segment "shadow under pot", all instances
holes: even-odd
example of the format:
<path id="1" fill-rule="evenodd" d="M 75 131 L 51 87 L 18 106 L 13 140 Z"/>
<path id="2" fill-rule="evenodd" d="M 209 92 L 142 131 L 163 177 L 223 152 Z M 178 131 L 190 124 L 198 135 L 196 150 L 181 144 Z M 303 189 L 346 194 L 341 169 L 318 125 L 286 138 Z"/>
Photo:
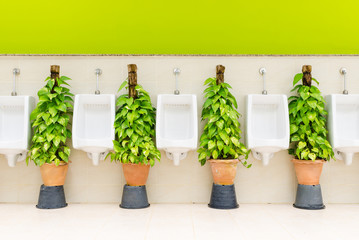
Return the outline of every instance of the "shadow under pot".
<path id="1" fill-rule="evenodd" d="M 324 160 L 314 160 L 316 161 L 308 160 L 303 160 L 293 159 L 292 161 L 294 164 L 296 174 L 298 182 L 298 184 L 295 203 L 293 205 L 294 207 L 303 209 L 314 210 L 324 209 L 325 207 L 322 197 L 320 182 L 320 178 L 322 171 Z"/>

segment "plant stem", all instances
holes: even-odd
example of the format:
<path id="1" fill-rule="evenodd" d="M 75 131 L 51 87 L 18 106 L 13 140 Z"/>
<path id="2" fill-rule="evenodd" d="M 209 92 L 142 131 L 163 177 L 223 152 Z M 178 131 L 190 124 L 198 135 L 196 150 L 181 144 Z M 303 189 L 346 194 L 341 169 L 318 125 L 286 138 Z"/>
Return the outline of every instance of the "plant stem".
<path id="1" fill-rule="evenodd" d="M 302 80 L 304 86 L 309 86 L 309 87 L 311 86 L 312 78 L 311 74 L 312 68 L 312 66 L 310 65 L 303 65 L 302 68 L 303 77 Z"/>
<path id="2" fill-rule="evenodd" d="M 128 79 L 129 93 L 129 97 L 132 98 L 136 99 L 137 95 L 137 90 L 136 92 L 135 88 L 137 84 L 137 68 L 136 64 L 128 64 Z"/>
<path id="3" fill-rule="evenodd" d="M 216 68 L 216 78 L 217 82 L 216 80 L 217 85 L 218 85 L 224 82 L 224 75 L 225 67 L 222 65 L 217 65 Z"/>

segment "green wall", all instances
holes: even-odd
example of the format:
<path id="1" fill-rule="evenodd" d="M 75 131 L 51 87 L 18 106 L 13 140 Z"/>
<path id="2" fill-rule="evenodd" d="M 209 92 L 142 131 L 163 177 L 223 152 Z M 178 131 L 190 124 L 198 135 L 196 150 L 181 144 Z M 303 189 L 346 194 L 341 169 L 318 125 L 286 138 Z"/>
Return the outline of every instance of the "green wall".
<path id="1" fill-rule="evenodd" d="M 3 0 L 0 4 L 0 54 L 359 54 L 359 0 L 326 1 L 322 0 L 303 0 L 299 1 L 283 0 L 216 0 L 160 0 L 111 0 L 92 1 L 88 0 L 33 0 Z"/>

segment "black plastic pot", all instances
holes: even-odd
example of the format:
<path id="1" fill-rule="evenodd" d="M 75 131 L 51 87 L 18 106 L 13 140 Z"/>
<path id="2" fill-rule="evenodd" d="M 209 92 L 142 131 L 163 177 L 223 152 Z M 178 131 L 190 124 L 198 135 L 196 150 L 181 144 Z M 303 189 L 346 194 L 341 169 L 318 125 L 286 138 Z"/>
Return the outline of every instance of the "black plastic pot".
<path id="1" fill-rule="evenodd" d="M 293 205 L 294 207 L 302 209 L 313 210 L 318 210 L 323 209 L 326 207 L 324 206 L 322 197 L 321 188 L 320 184 L 316 185 L 306 185 L 298 184 L 297 192 L 296 197 L 295 203 Z"/>
<path id="2" fill-rule="evenodd" d="M 64 190 L 63 186 L 49 186 L 41 185 L 40 190 L 39 198 L 36 207 L 40 209 L 54 209 L 66 207 L 68 205 L 66 202 Z"/>
<path id="3" fill-rule="evenodd" d="M 150 205 L 148 202 L 147 194 L 145 185 L 141 186 L 130 186 L 126 184 L 124 187 L 122 196 L 122 200 L 120 206 L 121 208 L 130 209 L 140 209 L 149 207 Z"/>
<path id="4" fill-rule="evenodd" d="M 234 184 L 230 185 L 218 185 L 213 183 L 211 196 L 210 203 L 207 205 L 211 208 L 220 209 L 234 209 L 239 207 L 236 197 L 235 188 Z"/>

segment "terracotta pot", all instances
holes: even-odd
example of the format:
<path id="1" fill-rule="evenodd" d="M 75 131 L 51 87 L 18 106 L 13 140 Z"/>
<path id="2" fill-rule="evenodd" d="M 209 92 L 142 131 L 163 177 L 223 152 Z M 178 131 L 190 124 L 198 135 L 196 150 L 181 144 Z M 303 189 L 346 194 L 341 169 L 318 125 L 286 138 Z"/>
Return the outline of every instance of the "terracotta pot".
<path id="1" fill-rule="evenodd" d="M 233 160 L 209 160 L 211 167 L 214 183 L 218 185 L 233 185 L 236 174 L 237 169 L 237 165 L 239 162 L 238 158 Z"/>
<path id="2" fill-rule="evenodd" d="M 59 166 L 56 166 L 55 163 L 50 164 L 48 163 L 43 164 L 40 168 L 40 170 L 43 182 L 45 186 L 59 186 L 64 185 L 68 169 L 68 163 L 62 162 L 60 162 Z"/>
<path id="3" fill-rule="evenodd" d="M 294 164 L 295 169 L 297 178 L 298 179 L 298 183 L 304 185 L 317 185 L 319 184 L 320 176 L 322 171 L 324 160 L 314 160 L 316 161 L 308 160 L 303 160 L 293 159 L 292 161 Z"/>
<path id="4" fill-rule="evenodd" d="M 141 186 L 145 185 L 149 174 L 150 166 L 151 165 L 140 164 L 126 163 L 122 163 L 122 167 L 125 179 L 126 179 L 127 185 L 132 186 Z"/>

